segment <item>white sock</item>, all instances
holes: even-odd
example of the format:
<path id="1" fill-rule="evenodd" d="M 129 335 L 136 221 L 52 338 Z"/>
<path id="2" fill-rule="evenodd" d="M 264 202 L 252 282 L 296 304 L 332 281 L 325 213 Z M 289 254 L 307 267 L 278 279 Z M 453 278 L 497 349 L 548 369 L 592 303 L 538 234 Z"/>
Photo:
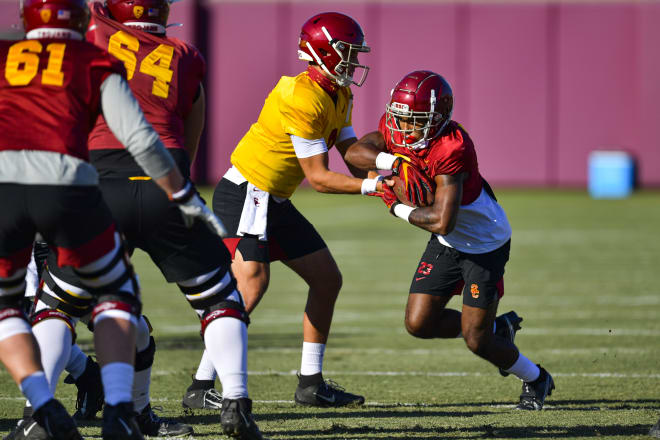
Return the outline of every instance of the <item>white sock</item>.
<path id="1" fill-rule="evenodd" d="M 325 346 L 326 345 L 321 343 L 303 342 L 300 375 L 314 375 L 322 372 L 323 361 Z"/>
<path id="2" fill-rule="evenodd" d="M 134 372 L 132 395 L 134 407 L 134 411 L 140 412 L 150 403 L 150 379 L 152 367 L 149 367 L 143 370 Z M 150 344 L 149 326 L 143 316 L 140 316 L 137 327 L 136 346 L 136 351 L 139 353 L 147 349 Z"/>
<path id="3" fill-rule="evenodd" d="M 540 374 L 540 370 L 538 366 L 532 362 L 521 353 L 519 353 L 519 357 L 516 361 L 506 372 L 513 374 L 525 382 L 532 382 L 538 378 Z"/>
<path id="4" fill-rule="evenodd" d="M 24 396 L 26 397 L 33 408 L 35 410 L 53 398 L 53 394 L 50 390 L 49 385 L 44 372 L 42 371 L 37 371 L 24 379 L 20 384 L 19 387 Z"/>
<path id="5" fill-rule="evenodd" d="M 83 373 L 86 367 L 87 360 L 87 356 L 85 355 L 77 344 L 71 345 L 71 350 L 68 363 L 64 369 L 71 374 L 74 379 L 78 379 Z"/>
<path id="6" fill-rule="evenodd" d="M 132 388 L 134 373 L 134 367 L 130 364 L 122 362 L 114 362 L 106 365 L 101 368 L 101 374 L 105 396 L 105 402 L 110 405 L 115 405 L 122 402 L 132 402 Z"/>
<path id="7" fill-rule="evenodd" d="M 227 317 L 213 320 L 205 330 L 204 339 L 208 355 L 212 362 L 222 385 L 222 399 L 236 399 L 248 396 L 247 387 L 247 327 L 244 322 L 234 318 Z"/>
<path id="8" fill-rule="evenodd" d="M 203 354 L 201 359 L 196 373 L 194 377 L 197 380 L 209 380 L 213 381 L 216 377 L 216 373 L 212 362 L 207 350 L 204 350 Z"/>
<path id="9" fill-rule="evenodd" d="M 39 322 L 33 326 L 33 333 L 41 349 L 41 361 L 45 375 L 50 387 L 50 391 L 54 394 L 60 376 L 69 360 L 71 351 L 72 341 L 72 334 L 70 329 L 66 322 L 60 319 L 54 318 L 50 318 Z"/>

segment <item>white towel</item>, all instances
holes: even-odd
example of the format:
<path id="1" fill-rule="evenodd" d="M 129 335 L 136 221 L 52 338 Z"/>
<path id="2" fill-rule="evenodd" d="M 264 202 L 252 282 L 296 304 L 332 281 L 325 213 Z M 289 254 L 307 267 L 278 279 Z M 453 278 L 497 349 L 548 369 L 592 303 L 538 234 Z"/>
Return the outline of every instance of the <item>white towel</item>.
<path id="1" fill-rule="evenodd" d="M 269 197 L 269 193 L 261 190 L 248 181 L 246 196 L 238 228 L 237 235 L 241 236 L 247 234 L 258 236 L 258 240 L 267 241 L 267 217 Z"/>

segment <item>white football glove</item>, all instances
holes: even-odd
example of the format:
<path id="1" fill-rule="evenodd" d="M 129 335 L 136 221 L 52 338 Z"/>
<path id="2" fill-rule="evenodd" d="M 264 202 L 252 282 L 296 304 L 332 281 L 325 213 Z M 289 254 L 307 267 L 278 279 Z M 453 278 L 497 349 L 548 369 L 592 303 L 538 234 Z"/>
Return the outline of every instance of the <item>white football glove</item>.
<path id="1" fill-rule="evenodd" d="M 227 236 L 228 232 L 220 220 L 204 203 L 198 195 L 190 182 L 187 182 L 183 189 L 171 195 L 172 202 L 175 202 L 181 211 L 185 225 L 190 228 L 196 219 L 203 220 L 211 230 L 221 237 Z"/>

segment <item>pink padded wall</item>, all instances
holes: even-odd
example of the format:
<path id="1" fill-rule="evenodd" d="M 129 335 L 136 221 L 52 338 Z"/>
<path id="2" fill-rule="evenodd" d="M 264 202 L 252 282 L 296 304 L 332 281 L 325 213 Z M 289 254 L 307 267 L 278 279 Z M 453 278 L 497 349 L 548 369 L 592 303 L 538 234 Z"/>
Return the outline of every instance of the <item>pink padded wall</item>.
<path id="1" fill-rule="evenodd" d="M 300 25 L 312 14 L 326 10 L 337 10 L 353 16 L 361 23 L 373 52 L 361 58 L 372 68 L 365 86 L 353 89 L 356 97 L 353 122 L 358 135 L 374 129 L 394 83 L 408 71 L 425 67 L 442 73 L 452 83 L 456 100 L 454 118 L 464 124 L 476 142 L 482 173 L 495 184 L 541 185 L 585 185 L 588 153 L 593 149 L 622 148 L 631 151 L 638 158 L 641 184 L 660 186 L 660 25 L 660 3 L 650 2 L 593 3 L 429 2 L 342 2 L 202 1 L 188 0 L 173 4 L 171 22 L 184 22 L 184 28 L 170 28 L 169 34 L 199 44 L 209 63 L 207 87 L 208 113 L 206 167 L 209 183 L 215 183 L 228 167 L 230 153 L 243 134 L 256 119 L 264 99 L 281 75 L 295 75 L 306 67 L 297 59 L 296 46 Z M 19 22 L 16 2 L 0 0 L 0 32 Z M 331 166 L 345 171 L 340 159 L 333 152 Z"/>

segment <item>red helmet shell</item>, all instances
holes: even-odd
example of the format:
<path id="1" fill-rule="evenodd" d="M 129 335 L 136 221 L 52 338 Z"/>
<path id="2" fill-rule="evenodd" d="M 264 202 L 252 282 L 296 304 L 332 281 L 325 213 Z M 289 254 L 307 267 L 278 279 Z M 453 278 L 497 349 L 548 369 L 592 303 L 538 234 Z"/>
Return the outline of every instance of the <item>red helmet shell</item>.
<path id="1" fill-rule="evenodd" d="M 107 7 L 112 18 L 120 23 L 149 32 L 156 33 L 165 33 L 165 30 L 170 10 L 170 2 L 167 0 L 107 0 Z"/>
<path id="2" fill-rule="evenodd" d="M 25 31 L 29 32 L 36 29 L 65 29 L 72 30 L 84 35 L 90 15 L 88 6 L 84 0 L 25 0 L 21 6 L 21 13 Z"/>
<path id="3" fill-rule="evenodd" d="M 446 126 L 450 120 L 453 108 L 453 94 L 449 83 L 440 75 L 431 71 L 419 70 L 408 74 L 396 84 L 391 94 L 391 98 L 386 108 L 386 124 L 390 132 L 392 140 L 396 145 L 414 148 L 424 148 L 428 142 L 439 134 Z M 413 145 L 406 143 L 406 137 L 416 130 L 423 130 L 423 138 L 414 141 Z M 405 118 L 414 124 L 417 128 L 404 130 L 399 123 L 399 118 Z M 395 133 L 402 135 L 403 142 L 395 141 Z"/>
<path id="4" fill-rule="evenodd" d="M 360 86 L 366 78 L 369 68 L 365 65 L 358 64 L 357 56 L 358 52 L 369 52 L 370 48 L 366 45 L 364 33 L 357 21 L 347 15 L 335 12 L 325 12 L 313 16 L 303 24 L 299 40 L 299 58 L 316 63 L 341 86 L 346 86 L 353 84 Z M 362 68 L 362 77 L 357 81 L 353 81 L 353 76 L 356 68 Z"/>

